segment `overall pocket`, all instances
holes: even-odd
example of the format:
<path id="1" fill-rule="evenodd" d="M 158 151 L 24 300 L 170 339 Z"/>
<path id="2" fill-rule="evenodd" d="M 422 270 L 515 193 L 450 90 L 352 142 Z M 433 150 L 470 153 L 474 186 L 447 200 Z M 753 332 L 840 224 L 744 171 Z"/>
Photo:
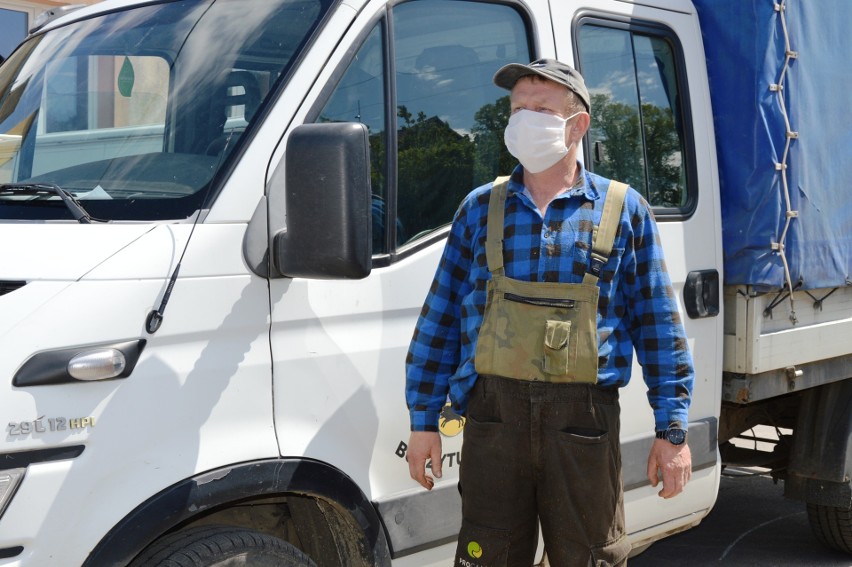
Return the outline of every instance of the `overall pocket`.
<path id="1" fill-rule="evenodd" d="M 523 380 L 533 380 L 553 382 L 595 382 L 597 378 L 597 336 L 596 321 L 597 287 L 583 284 L 569 284 L 522 282 L 505 278 L 496 278 L 489 282 L 488 297 L 476 349 L 475 367 L 479 374 L 488 374 Z"/>
<path id="2" fill-rule="evenodd" d="M 572 325 L 570 321 L 561 321 L 547 320 L 546 324 L 544 342 L 544 365 L 543 369 L 545 373 L 553 375 L 562 375 L 567 373 L 572 363 L 570 347 L 573 343 L 571 335 L 571 329 Z"/>

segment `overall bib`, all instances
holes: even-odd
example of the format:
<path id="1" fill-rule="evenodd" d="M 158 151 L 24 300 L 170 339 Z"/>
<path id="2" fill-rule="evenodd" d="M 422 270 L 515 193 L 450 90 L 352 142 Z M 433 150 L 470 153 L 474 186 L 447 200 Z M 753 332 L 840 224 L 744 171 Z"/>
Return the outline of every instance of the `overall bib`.
<path id="1" fill-rule="evenodd" d="M 493 375 L 530 381 L 596 383 L 598 371 L 598 338 L 596 321 L 599 291 L 597 284 L 601 270 L 610 255 L 627 186 L 616 182 L 610 184 L 599 227 L 593 233 L 591 265 L 580 284 L 520 281 L 506 277 L 503 262 L 503 225 L 508 176 L 495 180 L 489 203 L 487 225 L 486 256 L 491 279 L 487 285 L 487 297 L 484 319 L 478 336 L 474 367 L 479 375 Z"/>
<path id="2" fill-rule="evenodd" d="M 618 389 L 596 387 L 598 368 L 597 308 L 599 292 L 597 281 L 611 252 L 627 187 L 612 181 L 604 204 L 600 225 L 593 230 L 592 260 L 582 283 L 530 282 L 506 278 L 503 260 L 503 225 L 508 176 L 494 181 L 488 209 L 486 248 L 487 263 L 492 279 L 488 282 L 486 306 L 475 353 L 475 367 L 479 376 L 469 400 L 463 445 L 460 484 L 464 508 L 455 566 L 530 567 L 535 551 L 540 521 L 551 566 L 604 567 L 623 565 L 630 547 L 624 535 L 620 455 Z"/>

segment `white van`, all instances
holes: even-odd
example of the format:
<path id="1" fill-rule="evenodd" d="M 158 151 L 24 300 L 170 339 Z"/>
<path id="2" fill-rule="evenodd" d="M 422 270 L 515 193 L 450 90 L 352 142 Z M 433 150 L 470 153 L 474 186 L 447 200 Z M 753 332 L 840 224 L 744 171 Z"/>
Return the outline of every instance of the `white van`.
<path id="1" fill-rule="evenodd" d="M 695 474 L 681 497 L 662 501 L 644 476 L 655 427 L 640 373 L 622 393 L 622 438 L 627 529 L 636 551 L 653 541 L 697 524 L 715 503 L 721 468 L 717 436 L 722 398 L 723 324 L 717 297 L 723 261 L 718 178 L 708 82 L 698 18 L 690 1 L 549 0 L 111 0 L 72 12 L 39 28 L 0 66 L 0 416 L 6 421 L 0 452 L 0 566 L 153 565 L 179 550 L 196 558 L 185 565 L 217 565 L 234 556 L 252 565 L 446 565 L 452 558 L 461 515 L 457 485 L 464 419 L 448 410 L 442 421 L 444 476 L 429 493 L 410 480 L 405 458 L 409 427 L 403 392 L 405 354 L 456 208 L 463 195 L 514 166 L 501 141 L 508 114 L 507 93 L 490 83 L 495 70 L 507 63 L 552 56 L 580 67 L 593 96 L 593 126 L 583 151 L 588 169 L 629 182 L 654 206 L 697 370 L 689 438 Z"/>

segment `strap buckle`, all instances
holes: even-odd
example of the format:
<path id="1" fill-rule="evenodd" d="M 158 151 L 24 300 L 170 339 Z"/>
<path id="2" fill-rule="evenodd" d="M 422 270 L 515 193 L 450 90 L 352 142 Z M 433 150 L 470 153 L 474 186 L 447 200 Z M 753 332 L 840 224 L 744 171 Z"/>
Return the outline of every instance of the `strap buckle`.
<path id="1" fill-rule="evenodd" d="M 592 251 L 590 264 L 587 272 L 593 275 L 599 279 L 604 265 L 608 262 L 608 258 L 596 252 Z"/>

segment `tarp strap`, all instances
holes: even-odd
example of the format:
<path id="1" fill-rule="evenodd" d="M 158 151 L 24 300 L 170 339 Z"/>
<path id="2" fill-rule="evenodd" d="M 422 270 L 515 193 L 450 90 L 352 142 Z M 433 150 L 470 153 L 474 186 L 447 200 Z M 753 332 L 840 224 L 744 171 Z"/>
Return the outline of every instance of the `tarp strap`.
<path id="1" fill-rule="evenodd" d="M 787 111 L 783 92 L 787 73 L 791 62 L 798 57 L 798 52 L 792 50 L 786 19 L 786 0 L 781 0 L 774 5 L 774 11 L 778 12 L 785 43 L 785 57 L 777 83 L 770 85 L 770 90 L 776 93 L 781 113 L 785 121 L 786 137 L 783 154 L 780 163 L 775 164 L 776 170 L 780 172 L 782 189 L 783 189 L 786 207 L 784 227 L 778 243 L 772 243 L 772 249 L 779 253 L 784 268 L 785 278 L 790 300 L 790 320 L 793 324 L 797 323 L 793 294 L 794 288 L 785 251 L 786 237 L 793 219 L 798 217 L 798 211 L 792 209 L 791 200 L 787 176 L 788 157 L 791 143 L 798 138 L 798 133 L 792 129 Z"/>
<path id="2" fill-rule="evenodd" d="M 806 292 L 814 301 L 813 306 L 815 310 L 823 311 L 823 302 L 840 288 L 834 288 L 826 294 L 819 298 L 815 297 L 814 295 L 807 291 Z"/>

